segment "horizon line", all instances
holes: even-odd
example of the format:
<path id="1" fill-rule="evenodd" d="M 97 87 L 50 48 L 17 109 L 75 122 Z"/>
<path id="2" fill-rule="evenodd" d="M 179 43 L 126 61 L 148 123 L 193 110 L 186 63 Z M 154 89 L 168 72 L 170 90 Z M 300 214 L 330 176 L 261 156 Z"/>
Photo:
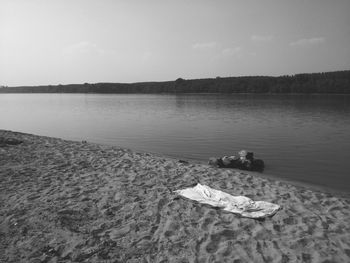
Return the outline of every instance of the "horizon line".
<path id="1" fill-rule="evenodd" d="M 292 77 L 297 75 L 308 74 L 317 74 L 330 73 L 341 72 L 350 71 L 350 68 L 345 70 L 324 71 L 318 72 L 307 72 L 291 74 L 277 75 L 278 76 L 268 75 L 249 75 L 231 76 L 227 76 L 225 77 L 221 76 L 202 78 L 195 78 L 187 79 L 180 77 L 176 79 L 170 80 L 152 81 L 152 80 L 147 81 L 131 82 L 97 82 L 91 83 L 87 82 L 81 83 L 57 84 L 49 84 L 27 85 L 20 85 L 14 86 L 0 85 L 0 88 L 7 88 L 26 87 L 30 87 L 51 86 L 61 86 L 78 85 L 82 85 L 89 84 L 87 85 L 100 84 L 122 84 L 131 85 L 136 84 L 151 83 L 174 82 L 179 79 L 191 81 L 192 80 L 202 80 L 215 79 L 222 78 L 220 79 L 230 78 L 234 78 L 255 77 L 269 77 L 273 78 L 284 77 Z"/>

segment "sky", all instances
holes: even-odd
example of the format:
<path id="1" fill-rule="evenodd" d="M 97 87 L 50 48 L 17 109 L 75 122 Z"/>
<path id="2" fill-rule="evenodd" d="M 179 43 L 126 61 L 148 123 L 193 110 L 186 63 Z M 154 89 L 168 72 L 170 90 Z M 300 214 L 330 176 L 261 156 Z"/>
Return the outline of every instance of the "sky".
<path id="1" fill-rule="evenodd" d="M 138 0 L 0 0 L 0 85 L 10 86 L 110 82 L 134 82 L 174 80 L 180 77 L 186 79 L 262 75 L 274 76 L 350 69 L 350 0 Z"/>

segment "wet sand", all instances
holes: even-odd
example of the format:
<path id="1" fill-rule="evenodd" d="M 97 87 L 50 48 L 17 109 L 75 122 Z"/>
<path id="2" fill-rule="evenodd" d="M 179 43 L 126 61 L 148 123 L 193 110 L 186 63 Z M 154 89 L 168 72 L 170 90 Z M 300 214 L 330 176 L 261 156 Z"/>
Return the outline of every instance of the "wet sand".
<path id="1" fill-rule="evenodd" d="M 0 130 L 0 138 L 15 138 L 24 142 L 17 145 L 0 144 L 0 262 L 237 262 L 350 262 L 350 199 L 331 193 L 317 191 L 248 173 L 230 169 L 219 169 L 198 163 L 183 163 L 178 160 L 147 153 L 139 153 L 117 147 L 65 140 Z M 283 209 L 272 217 L 261 220 L 249 219 L 179 197 L 172 191 L 192 186 L 198 183 L 205 184 L 233 195 L 244 195 L 254 200 L 263 200 L 281 205 Z"/>

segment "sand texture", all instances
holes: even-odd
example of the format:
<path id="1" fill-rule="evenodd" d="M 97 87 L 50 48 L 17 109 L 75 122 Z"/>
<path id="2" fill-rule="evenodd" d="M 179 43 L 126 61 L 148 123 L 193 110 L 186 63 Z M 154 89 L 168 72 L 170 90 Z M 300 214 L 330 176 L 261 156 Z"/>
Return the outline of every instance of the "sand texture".
<path id="1" fill-rule="evenodd" d="M 14 145 L 2 143 L 0 147 L 0 262 L 231 262 L 350 262 L 350 200 L 344 197 L 312 190 L 234 170 L 214 168 L 204 164 L 182 163 L 177 160 L 146 153 L 138 153 L 116 147 L 71 141 L 0 130 L 0 137 L 23 140 L 22 144 Z M 232 195 L 244 195 L 254 200 L 263 200 L 281 205 L 283 209 L 272 217 L 261 220 L 249 219 L 177 196 L 173 191 L 195 185 L 199 182 Z"/>

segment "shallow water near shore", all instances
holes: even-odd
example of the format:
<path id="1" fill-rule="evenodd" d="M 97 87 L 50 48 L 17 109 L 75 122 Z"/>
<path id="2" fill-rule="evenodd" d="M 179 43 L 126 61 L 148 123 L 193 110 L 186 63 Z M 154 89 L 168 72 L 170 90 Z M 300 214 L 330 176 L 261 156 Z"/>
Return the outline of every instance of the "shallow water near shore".
<path id="1" fill-rule="evenodd" d="M 131 95 L 71 94 L 0 94 L 0 128 L 5 129 L 75 140 L 82 140 L 125 147 L 135 150 L 150 152 L 181 158 L 205 161 L 212 156 L 234 155 L 238 150 L 245 149 L 255 152 L 256 157 L 266 161 L 265 173 L 275 175 L 283 179 L 307 183 L 342 191 L 350 192 L 349 163 L 347 159 L 350 155 L 350 96 L 338 95 L 233 95 L 202 94 L 178 95 Z"/>

